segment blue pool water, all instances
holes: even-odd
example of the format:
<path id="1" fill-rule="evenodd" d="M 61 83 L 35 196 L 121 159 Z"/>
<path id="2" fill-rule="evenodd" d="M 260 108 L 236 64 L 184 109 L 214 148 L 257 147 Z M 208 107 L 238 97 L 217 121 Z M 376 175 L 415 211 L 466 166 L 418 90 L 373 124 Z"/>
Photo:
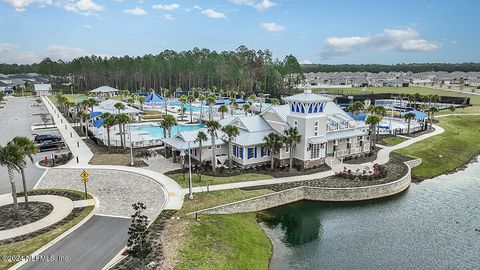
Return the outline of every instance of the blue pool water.
<path id="1" fill-rule="evenodd" d="M 164 138 L 164 129 L 157 125 L 139 125 L 137 126 L 132 126 L 131 128 L 132 132 L 136 133 L 146 140 L 159 139 Z M 174 136 L 178 133 L 183 131 L 187 131 L 199 129 L 206 127 L 202 124 L 198 124 L 196 125 L 181 125 L 173 126 L 172 129 L 171 135 Z"/>
<path id="2" fill-rule="evenodd" d="M 181 108 L 181 102 L 175 101 L 171 101 L 173 102 L 168 102 L 169 107 L 170 106 L 174 106 L 179 108 L 180 110 Z M 201 109 L 199 106 L 192 106 L 192 111 L 196 113 L 199 113 Z M 189 104 L 185 104 L 185 112 L 188 113 L 190 112 L 190 106 Z M 203 111 L 204 113 L 208 113 L 208 106 L 206 105 L 204 106 L 203 107 Z M 215 111 L 216 109 L 216 107 L 213 107 L 212 110 Z M 173 133 L 173 130 L 172 131 Z"/>

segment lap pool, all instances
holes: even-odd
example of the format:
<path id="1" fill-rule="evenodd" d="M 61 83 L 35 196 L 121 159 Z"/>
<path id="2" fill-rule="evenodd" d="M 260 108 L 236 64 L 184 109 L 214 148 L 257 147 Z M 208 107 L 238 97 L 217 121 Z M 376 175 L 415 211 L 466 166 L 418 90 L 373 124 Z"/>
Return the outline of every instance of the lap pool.
<path id="1" fill-rule="evenodd" d="M 159 139 L 164 138 L 164 130 L 159 125 L 151 124 L 146 125 L 131 125 L 132 137 L 133 139 L 135 135 L 143 140 L 155 140 Z M 202 124 L 198 124 L 196 125 L 181 125 L 173 126 L 171 133 L 172 137 L 178 133 L 183 131 L 187 131 L 200 129 L 206 126 Z M 167 135 L 168 137 L 168 132 Z"/>

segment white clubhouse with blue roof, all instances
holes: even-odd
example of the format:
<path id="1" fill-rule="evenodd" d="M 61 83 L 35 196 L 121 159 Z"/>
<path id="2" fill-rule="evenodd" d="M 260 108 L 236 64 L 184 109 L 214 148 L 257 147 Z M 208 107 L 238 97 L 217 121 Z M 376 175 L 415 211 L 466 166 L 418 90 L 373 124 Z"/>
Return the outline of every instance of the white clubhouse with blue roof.
<path id="1" fill-rule="evenodd" d="M 312 93 L 308 89 L 305 92 L 284 98 L 286 105 L 271 106 L 259 115 L 245 116 L 231 116 L 219 121 L 221 126 L 234 125 L 239 128 L 240 134 L 234 140 L 233 149 L 229 150 L 226 138 L 221 131 L 217 131 L 216 147 L 217 163 L 224 163 L 227 158 L 228 151 L 232 151 L 233 159 L 236 164 L 242 166 L 250 166 L 271 161 L 270 153 L 264 146 L 264 137 L 273 132 L 281 134 L 290 127 L 297 127 L 302 140 L 296 146 L 293 153 L 285 147 L 275 156 L 276 161 L 286 165 L 291 154 L 293 154 L 295 165 L 301 168 L 312 168 L 324 163 L 327 156 L 342 157 L 363 155 L 370 151 L 368 128 L 363 122 L 357 122 L 339 107 L 328 97 Z M 210 137 L 206 129 L 179 132 L 175 137 L 162 139 L 167 147 L 172 147 L 174 151 L 186 151 L 190 145 L 193 160 L 198 160 L 199 156 L 198 144 L 195 140 L 198 132 L 202 130 Z M 203 143 L 202 160 L 207 161 L 211 160 L 211 150 L 205 149 L 212 147 L 210 139 Z"/>

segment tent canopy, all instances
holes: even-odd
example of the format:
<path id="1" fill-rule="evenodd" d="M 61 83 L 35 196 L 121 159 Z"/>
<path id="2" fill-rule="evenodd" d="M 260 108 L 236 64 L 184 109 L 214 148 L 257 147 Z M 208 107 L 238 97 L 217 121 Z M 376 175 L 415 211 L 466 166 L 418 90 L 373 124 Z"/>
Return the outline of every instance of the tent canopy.
<path id="1" fill-rule="evenodd" d="M 156 94 L 155 93 L 153 90 L 146 98 L 145 101 L 145 103 L 163 103 L 164 101 L 164 99 Z"/>

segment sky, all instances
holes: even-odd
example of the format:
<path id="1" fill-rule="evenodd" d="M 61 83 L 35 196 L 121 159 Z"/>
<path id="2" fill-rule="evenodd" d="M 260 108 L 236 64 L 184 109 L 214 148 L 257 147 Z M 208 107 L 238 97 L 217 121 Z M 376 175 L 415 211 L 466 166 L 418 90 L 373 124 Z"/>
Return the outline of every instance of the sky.
<path id="1" fill-rule="evenodd" d="M 47 0 L 0 0 L 0 63 L 37 63 L 46 57 L 68 61 L 76 57 L 87 55 L 113 56 L 155 54 L 167 49 L 179 51 L 197 47 L 220 51 L 234 50 L 241 45 L 257 50 L 270 48 L 274 57 L 282 58 L 289 54 L 296 56 L 301 63 L 346 64 L 362 64 L 375 63 L 382 64 L 440 62 L 480 62 L 479 36 L 480 22 L 478 15 L 480 0 L 407 0 L 397 1 L 375 0 L 223 0 Z"/>

